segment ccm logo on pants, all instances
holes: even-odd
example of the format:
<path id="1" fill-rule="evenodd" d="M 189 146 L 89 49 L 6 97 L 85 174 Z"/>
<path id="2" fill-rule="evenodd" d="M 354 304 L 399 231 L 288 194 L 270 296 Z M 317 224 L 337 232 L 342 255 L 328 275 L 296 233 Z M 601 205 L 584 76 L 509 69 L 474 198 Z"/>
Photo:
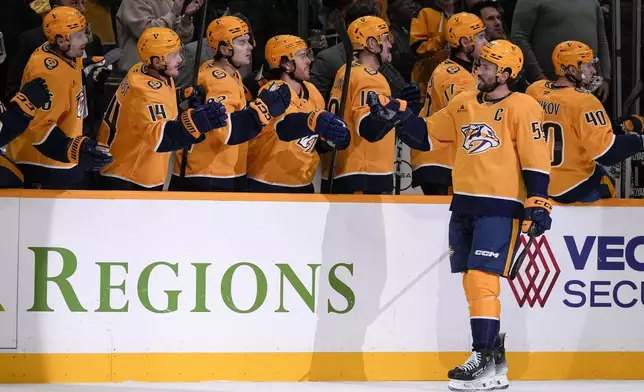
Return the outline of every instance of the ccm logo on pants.
<path id="1" fill-rule="evenodd" d="M 497 258 L 499 257 L 499 253 L 491 252 L 492 251 L 479 250 L 475 250 L 475 255 L 480 256 Z"/>

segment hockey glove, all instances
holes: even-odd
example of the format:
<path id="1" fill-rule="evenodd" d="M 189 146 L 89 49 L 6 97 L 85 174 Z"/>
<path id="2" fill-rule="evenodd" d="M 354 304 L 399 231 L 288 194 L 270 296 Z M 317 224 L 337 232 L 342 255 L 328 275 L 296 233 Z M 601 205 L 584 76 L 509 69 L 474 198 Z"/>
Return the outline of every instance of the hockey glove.
<path id="1" fill-rule="evenodd" d="M 530 233 L 532 230 L 535 236 L 536 237 L 540 236 L 546 231 L 550 229 L 552 220 L 550 216 L 552 206 L 549 200 L 542 197 L 534 196 L 527 199 L 524 209 L 524 219 L 522 223 L 522 233 Z"/>
<path id="2" fill-rule="evenodd" d="M 635 114 L 626 118 L 626 119 L 622 124 L 623 129 L 628 132 L 633 132 L 639 134 L 644 134 L 644 118 L 640 115 Z"/>
<path id="3" fill-rule="evenodd" d="M 275 118 L 283 114 L 290 105 L 291 95 L 290 90 L 287 84 L 282 84 L 280 87 L 272 91 L 269 88 L 260 93 L 257 100 L 253 101 L 254 104 L 259 100 L 266 106 L 271 117 Z M 261 117 L 262 113 L 258 113 Z M 257 105 L 261 107 L 261 104 Z"/>
<path id="4" fill-rule="evenodd" d="M 181 118 L 181 123 L 184 128 L 198 140 L 202 134 L 227 126 L 228 122 L 228 117 L 224 105 L 217 102 L 211 102 L 199 106 L 195 109 L 189 109 L 182 113 Z"/>
<path id="5" fill-rule="evenodd" d="M 109 164 L 113 162 L 113 157 L 109 150 L 108 146 L 97 142 L 84 136 L 78 136 L 69 141 L 67 148 L 67 157 L 70 162 L 78 165 L 85 170 L 97 171 Z"/>
<path id="6" fill-rule="evenodd" d="M 11 101 L 20 108 L 21 112 L 31 119 L 35 116 L 35 111 L 45 106 L 50 100 L 50 94 L 45 80 L 41 78 L 35 78 L 24 85 L 18 94 L 17 93 Z"/>
<path id="7" fill-rule="evenodd" d="M 421 96 L 419 86 L 413 83 L 406 83 L 401 89 L 398 94 L 396 98 L 406 101 L 409 108 L 415 114 L 419 114 L 422 107 L 420 103 Z"/>
<path id="8" fill-rule="evenodd" d="M 327 111 L 321 110 L 316 110 L 309 114 L 307 122 L 310 130 L 319 134 L 321 138 L 334 144 L 338 150 L 343 150 L 347 148 L 350 142 L 350 134 L 346 125 L 339 117 Z"/>
<path id="9" fill-rule="evenodd" d="M 195 88 L 191 87 L 187 87 L 177 90 L 177 100 L 180 105 L 186 100 L 190 100 L 188 105 L 192 108 L 195 108 L 205 103 L 205 96 L 206 98 L 205 90 L 203 86 L 198 86 Z"/>

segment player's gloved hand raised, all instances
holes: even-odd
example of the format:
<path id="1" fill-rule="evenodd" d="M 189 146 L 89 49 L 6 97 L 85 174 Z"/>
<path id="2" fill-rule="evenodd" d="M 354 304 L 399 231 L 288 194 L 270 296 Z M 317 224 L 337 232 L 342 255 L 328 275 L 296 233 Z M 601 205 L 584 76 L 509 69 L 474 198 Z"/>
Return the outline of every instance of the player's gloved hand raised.
<path id="1" fill-rule="evenodd" d="M 113 162 L 113 157 L 109 150 L 108 146 L 97 142 L 84 136 L 78 136 L 68 142 L 67 155 L 69 162 L 77 164 L 85 170 L 97 171 L 109 164 Z"/>
<path id="2" fill-rule="evenodd" d="M 227 117 L 225 106 L 220 103 L 212 101 L 208 103 L 201 105 L 194 109 L 187 109 L 181 116 L 181 121 L 185 129 L 192 134 L 195 130 L 202 134 L 224 127 L 228 125 L 228 115 Z"/>
<path id="3" fill-rule="evenodd" d="M 180 104 L 185 101 L 189 99 L 189 107 L 194 108 L 204 104 L 206 95 L 204 86 L 198 86 L 196 87 L 185 87 L 177 90 L 177 100 Z"/>
<path id="4" fill-rule="evenodd" d="M 401 88 L 396 97 L 398 99 L 406 101 L 408 107 L 414 114 L 418 114 L 422 107 L 420 103 L 421 95 L 419 87 L 414 83 L 407 83 Z"/>
<path id="5" fill-rule="evenodd" d="M 635 114 L 627 117 L 622 123 L 622 127 L 625 131 L 629 132 L 633 132 L 639 134 L 644 134 L 644 117 L 640 115 Z"/>
<path id="6" fill-rule="evenodd" d="M 533 232 L 536 238 L 541 235 L 546 231 L 550 229 L 552 220 L 550 216 L 552 206 L 549 200 L 542 197 L 535 196 L 527 199 L 524 208 L 524 219 L 522 223 L 522 233 L 529 233 Z"/>
<path id="7" fill-rule="evenodd" d="M 325 110 L 316 110 L 309 114 L 307 122 L 310 130 L 319 134 L 321 138 L 334 144 L 339 151 L 347 148 L 350 142 L 350 133 L 345 123 L 337 116 Z"/>
<path id="8" fill-rule="evenodd" d="M 19 108 L 27 117 L 32 118 L 35 116 L 35 111 L 45 106 L 50 100 L 50 92 L 44 79 L 40 78 L 36 78 L 24 84 L 18 94 L 10 101 L 19 107 Z"/>
<path id="9" fill-rule="evenodd" d="M 291 95 L 288 85 L 284 83 L 274 90 L 272 88 L 266 89 L 259 94 L 258 99 L 262 101 L 267 107 L 269 112 L 272 117 L 278 117 L 283 114 L 290 105 Z"/>

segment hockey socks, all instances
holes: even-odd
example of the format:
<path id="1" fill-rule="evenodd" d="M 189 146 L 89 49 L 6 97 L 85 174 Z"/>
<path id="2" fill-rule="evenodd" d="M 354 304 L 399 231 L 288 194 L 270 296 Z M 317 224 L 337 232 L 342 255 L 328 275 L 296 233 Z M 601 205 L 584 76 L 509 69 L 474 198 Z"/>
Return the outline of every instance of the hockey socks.
<path id="1" fill-rule="evenodd" d="M 473 346 L 473 350 L 478 351 L 492 351 L 500 328 L 500 313 L 501 307 L 498 297 L 500 294 L 500 280 L 498 275 L 486 272 L 475 270 L 471 270 L 463 275 L 463 284 L 469 305 L 471 330 L 472 330 Z"/>

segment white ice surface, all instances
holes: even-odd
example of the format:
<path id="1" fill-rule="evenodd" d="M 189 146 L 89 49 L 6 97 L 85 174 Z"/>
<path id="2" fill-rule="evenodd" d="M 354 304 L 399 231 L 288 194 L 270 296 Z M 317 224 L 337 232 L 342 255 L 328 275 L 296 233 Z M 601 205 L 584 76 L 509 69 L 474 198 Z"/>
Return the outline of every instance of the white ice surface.
<path id="1" fill-rule="evenodd" d="M 31 392 L 186 392 L 199 391 L 222 392 L 350 392 L 419 392 L 448 391 L 447 382 L 347 382 L 281 383 L 213 382 L 197 383 L 129 383 L 97 384 L 0 384 L 0 392 L 8 391 Z M 507 392 L 644 392 L 644 381 L 524 381 L 522 382 L 512 382 Z"/>

